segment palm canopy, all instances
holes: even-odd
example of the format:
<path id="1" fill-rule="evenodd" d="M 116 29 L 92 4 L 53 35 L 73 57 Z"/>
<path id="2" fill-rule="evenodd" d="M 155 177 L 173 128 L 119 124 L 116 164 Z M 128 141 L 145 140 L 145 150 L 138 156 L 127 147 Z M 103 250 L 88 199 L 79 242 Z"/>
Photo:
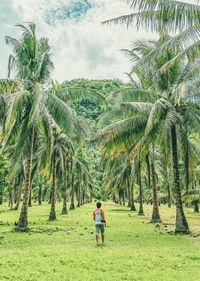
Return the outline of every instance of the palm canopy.
<path id="1" fill-rule="evenodd" d="M 111 94 L 108 98 L 116 107 L 113 111 L 113 115 L 116 115 L 116 111 L 119 111 L 118 121 L 111 124 L 100 131 L 98 137 L 104 140 L 105 146 L 105 152 L 113 154 L 117 151 L 130 151 L 131 146 L 133 148 L 132 155 L 136 155 L 141 148 L 146 146 L 150 141 L 158 136 L 165 136 L 168 131 L 169 135 L 172 124 L 183 124 L 187 119 L 187 124 L 194 124 L 193 129 L 199 127 L 198 117 L 200 116 L 199 105 L 193 102 L 199 100 L 199 92 L 195 84 L 199 82 L 195 81 L 199 75 L 198 68 L 198 58 L 192 63 L 187 60 L 180 61 L 176 60 L 172 63 L 168 63 L 176 56 L 171 49 L 163 54 L 157 56 L 149 69 L 140 61 L 151 52 L 159 48 L 161 43 L 170 39 L 166 36 L 157 42 L 136 42 L 133 49 L 130 51 L 129 55 L 134 57 L 138 63 L 133 69 L 132 75 L 132 79 L 136 81 L 131 88 L 125 88 Z M 107 123 L 106 114 L 103 118 L 104 123 Z M 112 115 L 112 110 L 108 114 L 108 120 Z"/>
<path id="2" fill-rule="evenodd" d="M 5 119 L 4 146 L 11 145 L 16 142 L 15 159 L 16 160 L 21 152 L 25 158 L 29 149 L 30 142 L 27 140 L 32 137 L 32 133 L 34 130 L 35 140 L 41 132 L 46 133 L 47 139 L 44 141 L 48 143 L 47 147 L 51 148 L 52 131 L 51 126 L 52 122 L 56 123 L 63 129 L 65 133 L 70 134 L 74 137 L 83 133 L 83 126 L 69 106 L 61 100 L 54 94 L 44 89 L 44 84 L 50 81 L 50 71 L 53 66 L 53 64 L 50 58 L 50 49 L 48 42 L 45 38 L 37 39 L 35 32 L 35 24 L 31 24 L 27 27 L 19 26 L 22 30 L 22 36 L 20 40 L 9 37 L 6 38 L 7 41 L 13 48 L 12 62 L 9 66 L 10 70 L 14 70 L 16 75 L 17 80 L 10 80 L 10 79 L 1 81 L 1 89 L 6 95 L 7 113 Z"/>
<path id="3" fill-rule="evenodd" d="M 133 13 L 105 21 L 104 23 L 112 23 L 119 24 L 117 23 L 125 24 L 129 27 L 135 24 L 137 28 L 144 27 L 153 31 L 157 31 L 161 34 L 169 34 L 173 35 L 169 41 L 164 43 L 160 48 L 153 52 L 160 53 L 165 52 L 167 48 L 171 48 L 175 51 L 181 51 L 185 55 L 186 53 L 191 55 L 195 52 L 199 52 L 200 28 L 200 1 L 196 1 L 193 3 L 189 3 L 189 1 L 163 0 L 129 0 L 127 1 L 131 8 L 135 10 Z"/>
<path id="4" fill-rule="evenodd" d="M 50 73 L 53 68 L 53 64 L 50 57 L 50 47 L 48 43 L 48 39 L 44 38 L 37 39 L 36 34 L 36 26 L 34 23 L 30 23 L 27 27 L 22 25 L 17 25 L 22 31 L 22 35 L 19 40 L 8 36 L 5 37 L 7 44 L 13 48 L 13 54 L 9 56 L 8 72 L 8 76 L 10 76 L 12 70 L 14 70 L 16 74 L 16 78 L 23 79 L 40 83 L 46 83 L 50 78 Z"/>
<path id="5" fill-rule="evenodd" d="M 200 1 L 197 0 L 196 3 L 191 3 L 188 1 L 162 0 L 129 0 L 125 2 L 127 2 L 130 6 L 131 9 L 135 10 L 133 13 L 115 18 L 104 22 L 105 23 L 123 23 L 127 24 L 127 27 L 131 26 L 135 21 L 137 26 L 137 27 L 144 26 L 152 30 L 161 31 L 168 33 L 180 31 L 188 29 L 195 26 L 199 29 L 200 19 Z"/>

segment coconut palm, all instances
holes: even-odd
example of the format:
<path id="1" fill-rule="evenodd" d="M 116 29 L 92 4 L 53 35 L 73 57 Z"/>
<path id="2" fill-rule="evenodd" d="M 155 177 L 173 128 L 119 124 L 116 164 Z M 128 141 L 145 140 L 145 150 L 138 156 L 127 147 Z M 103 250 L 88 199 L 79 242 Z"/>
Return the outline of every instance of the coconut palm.
<path id="1" fill-rule="evenodd" d="M 191 62 L 190 58 L 186 57 L 181 63 L 176 60 L 172 61 L 176 55 L 173 51 L 168 49 L 166 53 L 158 55 L 151 68 L 144 71 L 148 81 L 151 76 L 151 86 L 146 90 L 141 103 L 141 90 L 137 87 L 128 91 L 129 97 L 135 102 L 127 102 L 122 104 L 122 110 L 132 112 L 133 119 L 141 115 L 142 120 L 147 117 L 143 136 L 135 146 L 134 142 L 136 134 L 135 126 L 130 126 L 126 119 L 122 120 L 111 125 L 102 130 L 102 134 L 107 134 L 108 144 L 110 149 L 111 144 L 116 147 L 125 143 L 134 147 L 129 157 L 135 157 L 145 147 L 149 146 L 150 143 L 155 142 L 159 135 L 160 140 L 164 137 L 168 136 L 171 140 L 173 169 L 174 177 L 174 188 L 176 200 L 177 213 L 176 220 L 176 232 L 188 232 L 188 226 L 183 209 L 181 196 L 178 154 L 178 145 L 177 136 L 182 134 L 184 125 L 183 121 L 186 115 L 191 126 L 193 124 L 197 125 L 199 116 L 199 106 L 194 101 L 198 99 L 198 91 L 194 82 L 199 75 L 198 66 L 198 58 Z M 138 56 L 139 66 L 135 66 L 134 75 L 136 71 L 145 68 L 141 62 L 141 56 Z M 145 100 L 148 94 L 151 98 L 151 102 Z M 129 131 L 129 136 L 125 137 L 124 131 Z M 123 91 L 122 100 L 127 96 L 123 94 L 127 91 Z M 147 75 L 150 71 L 150 76 Z M 190 82 L 193 78 L 193 83 Z M 132 91 L 132 98 L 130 94 Z M 137 101 L 137 94 L 139 102 Z M 159 48 L 159 46 L 154 48 Z"/>
<path id="2" fill-rule="evenodd" d="M 56 195 L 57 179 L 61 176 L 60 172 L 63 173 L 63 174 L 65 178 L 66 168 L 66 164 L 67 158 L 70 152 L 71 149 L 72 151 L 72 146 L 71 141 L 68 136 L 60 132 L 58 128 L 53 128 L 53 144 L 50 163 L 50 174 L 52 179 L 51 198 L 51 208 L 49 218 L 49 220 L 55 220 L 56 218 Z M 63 179 L 66 180 L 66 178 Z"/>
<path id="3" fill-rule="evenodd" d="M 78 204 L 77 207 L 79 207 L 87 201 L 89 201 L 91 197 L 91 194 L 93 183 L 90 173 L 90 168 L 89 163 L 81 149 L 77 148 L 75 151 L 74 155 L 72 156 L 71 173 L 71 200 L 70 209 L 73 210 L 75 209 L 75 192 L 76 194 Z"/>
<path id="4" fill-rule="evenodd" d="M 15 145 L 15 151 L 12 156 L 13 163 L 17 163 L 17 160 L 22 156 L 24 160 L 25 172 L 23 203 L 17 227 L 17 230 L 24 231 L 28 230 L 28 205 L 30 189 L 33 154 L 38 147 L 38 137 L 41 133 L 46 136 L 43 143 L 46 144 L 46 157 L 49 158 L 49 151 L 51 151 L 52 141 L 51 118 L 62 128 L 68 133 L 71 132 L 74 136 L 80 128 L 77 120 L 74 114 L 69 107 L 54 94 L 45 91 L 44 86 L 50 82 L 50 73 L 53 67 L 53 64 L 50 57 L 50 49 L 47 38 L 36 39 L 35 24 L 32 23 L 27 26 L 18 25 L 22 31 L 21 39 L 12 38 L 7 36 L 6 41 L 13 49 L 13 53 L 10 57 L 9 62 L 9 76 L 14 69 L 16 80 L 4 80 L 0 82 L 2 92 L 7 93 L 7 100 L 8 107 L 5 124 L 3 144 L 3 148 L 11 145 Z"/>

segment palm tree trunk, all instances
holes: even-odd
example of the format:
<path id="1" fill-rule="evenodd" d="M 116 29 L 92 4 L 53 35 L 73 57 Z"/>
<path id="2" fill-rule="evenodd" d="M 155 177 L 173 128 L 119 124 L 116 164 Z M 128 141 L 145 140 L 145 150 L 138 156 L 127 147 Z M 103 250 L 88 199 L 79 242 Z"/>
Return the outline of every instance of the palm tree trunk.
<path id="1" fill-rule="evenodd" d="M 167 196 L 168 200 L 167 198 L 168 203 L 168 207 L 171 208 L 171 192 L 169 180 L 168 169 L 166 166 L 166 178 L 167 192 Z"/>
<path id="2" fill-rule="evenodd" d="M 121 189 L 119 189 L 119 204 L 122 205 L 121 196 Z"/>
<path id="3" fill-rule="evenodd" d="M 152 183 L 153 200 L 153 210 L 152 214 L 151 223 L 157 223 L 161 222 L 160 216 L 159 213 L 158 203 L 157 192 L 156 173 L 155 170 L 154 153 L 154 145 L 152 145 L 152 149 L 151 162 L 151 167 Z"/>
<path id="4" fill-rule="evenodd" d="M 14 197 L 13 190 L 10 190 L 9 193 L 9 206 L 12 211 L 13 207 L 14 199 L 13 201 Z"/>
<path id="5" fill-rule="evenodd" d="M 18 223 L 16 229 L 16 230 L 21 231 L 27 231 L 29 230 L 28 225 L 28 206 L 30 189 L 31 179 L 32 162 L 33 150 L 33 140 L 34 142 L 33 135 L 32 135 L 30 152 L 26 160 L 25 167 L 25 172 L 24 189 L 22 206 Z"/>
<path id="6" fill-rule="evenodd" d="M 130 182 L 129 182 L 130 196 L 130 210 L 132 211 L 136 211 L 136 208 L 134 202 L 134 183 L 131 184 L 131 186 L 130 186 Z"/>
<path id="7" fill-rule="evenodd" d="M 81 205 L 81 196 L 80 185 L 78 185 L 77 192 L 77 198 L 78 204 L 77 202 L 77 207 L 80 207 Z"/>
<path id="8" fill-rule="evenodd" d="M 149 191 L 151 188 L 151 170 L 149 158 L 149 154 L 150 153 L 146 154 L 145 159 L 146 163 L 147 167 L 146 165 L 147 169 L 147 173 L 148 185 Z"/>
<path id="9" fill-rule="evenodd" d="M 42 196 L 42 200 L 44 203 L 46 196 L 48 187 L 47 189 L 47 185 L 45 185 L 44 189 L 43 187 Z"/>
<path id="10" fill-rule="evenodd" d="M 128 202 L 128 207 L 131 208 L 131 198 L 130 189 L 130 185 L 129 178 L 127 178 L 127 188 Z"/>
<path id="11" fill-rule="evenodd" d="M 187 151 L 184 153 L 186 153 L 185 158 L 185 179 L 186 193 L 188 193 L 189 187 L 189 180 L 190 182 L 189 175 L 190 177 L 189 172 L 189 157 L 188 144 L 187 146 Z"/>
<path id="12" fill-rule="evenodd" d="M 32 184 L 30 184 L 30 188 L 29 197 L 28 207 L 32 207 Z"/>
<path id="13" fill-rule="evenodd" d="M 40 183 L 38 191 L 38 204 L 41 205 L 42 203 L 42 186 Z"/>
<path id="14" fill-rule="evenodd" d="M 66 166 L 65 168 L 64 175 L 64 179 L 63 194 L 63 205 L 61 214 L 64 215 L 68 213 L 67 210 L 67 175 Z"/>
<path id="15" fill-rule="evenodd" d="M 31 177 L 30 188 L 29 201 L 28 206 L 31 207 L 32 207 L 32 184 L 35 173 L 37 169 L 37 163 L 32 169 L 31 173 Z"/>
<path id="16" fill-rule="evenodd" d="M 142 199 L 143 195 L 142 185 L 141 176 L 141 166 L 140 157 L 139 155 L 138 164 L 138 177 L 139 193 L 139 210 L 138 215 L 144 215 L 143 206 L 143 197 Z"/>
<path id="17" fill-rule="evenodd" d="M 55 208 L 56 202 L 56 170 L 55 155 L 53 157 L 53 176 L 52 174 L 53 178 L 53 181 L 51 191 L 51 207 L 49 216 L 49 220 L 56 220 L 56 212 Z"/>
<path id="18" fill-rule="evenodd" d="M 194 202 L 194 211 L 195 213 L 199 213 L 199 204 L 198 206 L 199 201 L 197 200 L 195 201 Z"/>
<path id="19" fill-rule="evenodd" d="M 14 207 L 13 206 L 13 210 L 18 210 L 21 198 L 22 189 L 22 185 L 18 188 L 17 201 Z"/>
<path id="20" fill-rule="evenodd" d="M 176 223 L 175 232 L 178 233 L 188 233 L 189 231 L 189 229 L 187 221 L 184 213 L 182 199 L 180 184 L 180 180 L 178 162 L 177 142 L 176 126 L 172 124 L 171 131 L 172 153 L 173 166 L 174 182 L 174 188 L 176 204 Z"/>
<path id="21" fill-rule="evenodd" d="M 3 203 L 3 191 L 0 191 L 0 205 L 4 204 Z"/>
<path id="22" fill-rule="evenodd" d="M 14 204 L 17 204 L 18 195 L 19 189 L 19 185 L 15 183 L 14 188 Z"/>
<path id="23" fill-rule="evenodd" d="M 74 176 L 72 173 L 72 180 L 71 193 L 71 197 L 70 210 L 74 210 L 75 209 L 74 198 Z"/>
<path id="24" fill-rule="evenodd" d="M 125 204 L 125 191 L 126 190 L 122 189 L 122 200 L 124 206 Z"/>

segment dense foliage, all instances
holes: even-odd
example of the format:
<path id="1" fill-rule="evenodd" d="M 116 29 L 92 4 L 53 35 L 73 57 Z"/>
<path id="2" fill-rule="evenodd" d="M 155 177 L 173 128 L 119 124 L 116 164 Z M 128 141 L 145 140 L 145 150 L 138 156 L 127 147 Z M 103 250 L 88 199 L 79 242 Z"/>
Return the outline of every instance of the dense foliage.
<path id="1" fill-rule="evenodd" d="M 139 203 L 138 215 L 144 215 L 144 203 L 152 204 L 152 223 L 162 222 L 158 206 L 163 203 L 176 206 L 175 232 L 180 233 L 189 233 L 189 228 L 184 208 L 193 205 L 195 213 L 199 211 L 198 207 L 200 195 L 199 131 L 200 127 L 199 78 L 200 74 L 199 55 L 199 26 L 200 8 L 199 4 L 183 3 L 179 1 L 164 1 L 130 0 L 131 7 L 138 10 L 134 13 L 109 20 L 105 23 L 126 23 L 129 28 L 136 21 L 137 28 L 144 26 L 160 33 L 158 41 L 134 41 L 132 48 L 123 50 L 133 64 L 132 70 L 128 75 L 131 83 L 125 84 L 117 80 L 88 80 L 80 79 L 58 83 L 51 80 L 53 65 L 48 39 L 37 37 L 35 24 L 31 23 L 26 26 L 18 25 L 22 32 L 19 39 L 6 36 L 6 43 L 13 49 L 9 58 L 8 79 L 0 80 L 1 106 L 0 116 L 1 128 L 1 166 L 0 201 L 8 200 L 11 209 L 17 209 L 21 205 L 20 216 L 15 228 L 20 231 L 28 231 L 28 206 L 32 206 L 32 199 L 40 204 L 47 200 L 50 205 L 49 220 L 56 220 L 56 204 L 58 200 L 63 202 L 62 214 L 68 214 L 67 202 L 71 202 L 69 208 L 72 210 L 96 198 L 105 200 L 109 198 L 117 203 L 124 204 L 128 201 L 128 205 L 132 211 L 136 211 L 135 202 Z M 12 166 L 12 173 L 7 172 Z"/>

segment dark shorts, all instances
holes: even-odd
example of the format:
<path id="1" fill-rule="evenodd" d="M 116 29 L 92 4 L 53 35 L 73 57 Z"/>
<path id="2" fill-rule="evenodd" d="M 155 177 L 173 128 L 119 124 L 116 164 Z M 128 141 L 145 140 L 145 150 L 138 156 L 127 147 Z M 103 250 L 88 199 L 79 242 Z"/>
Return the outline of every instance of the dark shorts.
<path id="1" fill-rule="evenodd" d="M 105 231 L 105 229 L 104 224 L 96 224 L 96 233 L 100 233 L 98 232 L 104 233 Z"/>

